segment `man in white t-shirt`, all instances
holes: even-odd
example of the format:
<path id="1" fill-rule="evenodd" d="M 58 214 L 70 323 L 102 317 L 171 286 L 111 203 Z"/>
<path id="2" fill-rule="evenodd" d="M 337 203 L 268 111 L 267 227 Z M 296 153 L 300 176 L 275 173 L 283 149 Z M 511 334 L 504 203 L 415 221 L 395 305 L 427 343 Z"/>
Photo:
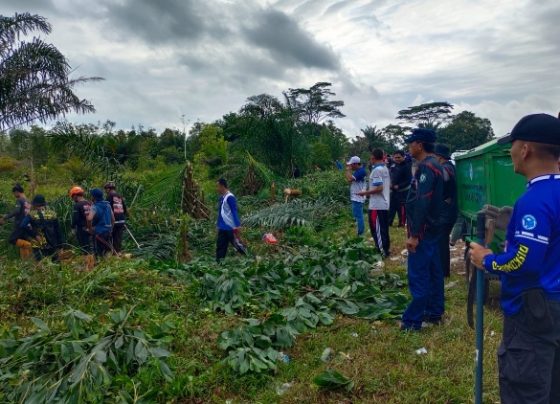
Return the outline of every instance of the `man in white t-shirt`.
<path id="1" fill-rule="evenodd" d="M 369 189 L 360 193 L 360 195 L 369 196 L 369 201 L 368 216 L 371 233 L 377 247 L 384 258 L 388 257 L 390 253 L 389 220 L 390 196 L 391 183 L 389 171 L 384 161 L 384 152 L 380 149 L 373 149 L 370 160 L 373 165 L 369 179 Z"/>

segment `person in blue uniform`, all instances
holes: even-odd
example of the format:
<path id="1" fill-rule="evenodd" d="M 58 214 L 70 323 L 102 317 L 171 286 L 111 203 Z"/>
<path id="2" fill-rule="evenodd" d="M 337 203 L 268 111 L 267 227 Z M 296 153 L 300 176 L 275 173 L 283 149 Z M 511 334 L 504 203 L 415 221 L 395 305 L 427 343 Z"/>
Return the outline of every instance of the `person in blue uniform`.
<path id="1" fill-rule="evenodd" d="M 471 261 L 479 268 L 500 276 L 501 282 L 501 306 L 504 313 L 503 339 L 498 351 L 500 394 L 502 403 L 560 403 L 560 171 L 558 165 L 560 154 L 560 119 L 546 114 L 533 114 L 522 118 L 515 126 L 510 135 L 500 139 L 498 143 L 511 143 L 511 156 L 515 172 L 524 176 L 528 179 L 527 190 L 516 202 L 506 235 L 507 243 L 504 253 L 496 254 L 480 245 L 471 242 Z"/>
<path id="2" fill-rule="evenodd" d="M 232 244 L 235 249 L 242 255 L 246 255 L 246 251 L 244 246 L 239 240 L 239 236 L 241 225 L 238 213 L 236 197 L 229 190 L 227 181 L 222 178 L 217 181 L 217 191 L 220 196 L 218 206 L 218 219 L 217 223 L 218 233 L 216 251 L 216 260 L 219 262 L 226 257 L 229 244 Z"/>
<path id="3" fill-rule="evenodd" d="M 442 144 L 436 144 L 434 153 L 443 169 L 444 186 L 443 195 L 443 208 L 441 214 L 441 226 L 442 236 L 440 239 L 440 252 L 444 277 L 450 277 L 450 235 L 457 220 L 458 214 L 457 186 L 456 179 L 456 172 L 455 167 L 451 160 L 449 147 Z"/>
<path id="4" fill-rule="evenodd" d="M 417 331 L 421 329 L 423 322 L 440 324 L 444 310 L 444 287 L 443 274 L 439 250 L 439 240 L 441 236 L 440 215 L 442 211 L 443 195 L 443 179 L 442 168 L 433 154 L 436 140 L 436 133 L 430 129 L 419 128 L 414 130 L 406 140 L 411 155 L 418 163 L 406 202 L 408 238 L 406 243 L 408 251 L 408 273 L 409 287 L 412 299 L 402 317 L 401 329 L 408 331 Z"/>

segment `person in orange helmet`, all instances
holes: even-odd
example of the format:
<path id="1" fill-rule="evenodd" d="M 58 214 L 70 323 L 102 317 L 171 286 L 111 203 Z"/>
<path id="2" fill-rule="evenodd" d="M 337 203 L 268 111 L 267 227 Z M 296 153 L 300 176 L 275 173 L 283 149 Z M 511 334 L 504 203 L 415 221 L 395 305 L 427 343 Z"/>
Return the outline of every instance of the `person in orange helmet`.
<path id="1" fill-rule="evenodd" d="M 72 221 L 72 227 L 75 231 L 80 250 L 85 254 L 86 268 L 90 269 L 93 267 L 95 259 L 94 259 L 92 247 L 92 240 L 91 223 L 88 219 L 88 216 L 91 210 L 91 202 L 85 199 L 85 192 L 80 186 L 73 186 L 69 192 L 69 196 L 74 202 Z"/>

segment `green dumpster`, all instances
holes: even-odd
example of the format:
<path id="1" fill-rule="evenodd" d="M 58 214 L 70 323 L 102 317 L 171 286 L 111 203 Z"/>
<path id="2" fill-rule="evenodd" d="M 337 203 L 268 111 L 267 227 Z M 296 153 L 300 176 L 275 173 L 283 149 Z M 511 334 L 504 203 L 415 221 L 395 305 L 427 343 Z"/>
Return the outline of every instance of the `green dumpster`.
<path id="1" fill-rule="evenodd" d="M 455 158 L 457 175 L 458 201 L 460 215 L 465 223 L 464 232 L 466 237 L 473 237 L 476 233 L 476 214 L 487 204 L 500 208 L 506 206 L 514 207 L 515 202 L 522 194 L 526 187 L 526 181 L 524 177 L 518 174 L 514 173 L 513 166 L 509 152 L 510 145 L 499 145 L 495 139 Z M 504 231 L 497 231 L 491 247 L 494 251 L 498 250 L 505 239 Z"/>

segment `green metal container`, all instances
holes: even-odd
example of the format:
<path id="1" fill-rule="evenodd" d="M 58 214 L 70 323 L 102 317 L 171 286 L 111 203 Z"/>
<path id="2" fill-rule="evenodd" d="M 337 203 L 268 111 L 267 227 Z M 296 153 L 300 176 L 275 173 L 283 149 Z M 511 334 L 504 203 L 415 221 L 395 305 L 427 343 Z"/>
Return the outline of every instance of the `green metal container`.
<path id="1" fill-rule="evenodd" d="M 500 208 L 506 206 L 513 207 L 516 201 L 526 189 L 526 181 L 524 177 L 514 173 L 513 166 L 509 152 L 510 145 L 498 145 L 497 140 L 493 140 L 455 158 L 457 175 L 458 199 L 459 211 L 466 224 L 466 236 L 473 236 L 476 232 L 476 215 L 486 203 Z M 505 238 L 503 232 L 497 232 L 495 236 L 496 240 L 491 247 L 496 248 Z"/>

